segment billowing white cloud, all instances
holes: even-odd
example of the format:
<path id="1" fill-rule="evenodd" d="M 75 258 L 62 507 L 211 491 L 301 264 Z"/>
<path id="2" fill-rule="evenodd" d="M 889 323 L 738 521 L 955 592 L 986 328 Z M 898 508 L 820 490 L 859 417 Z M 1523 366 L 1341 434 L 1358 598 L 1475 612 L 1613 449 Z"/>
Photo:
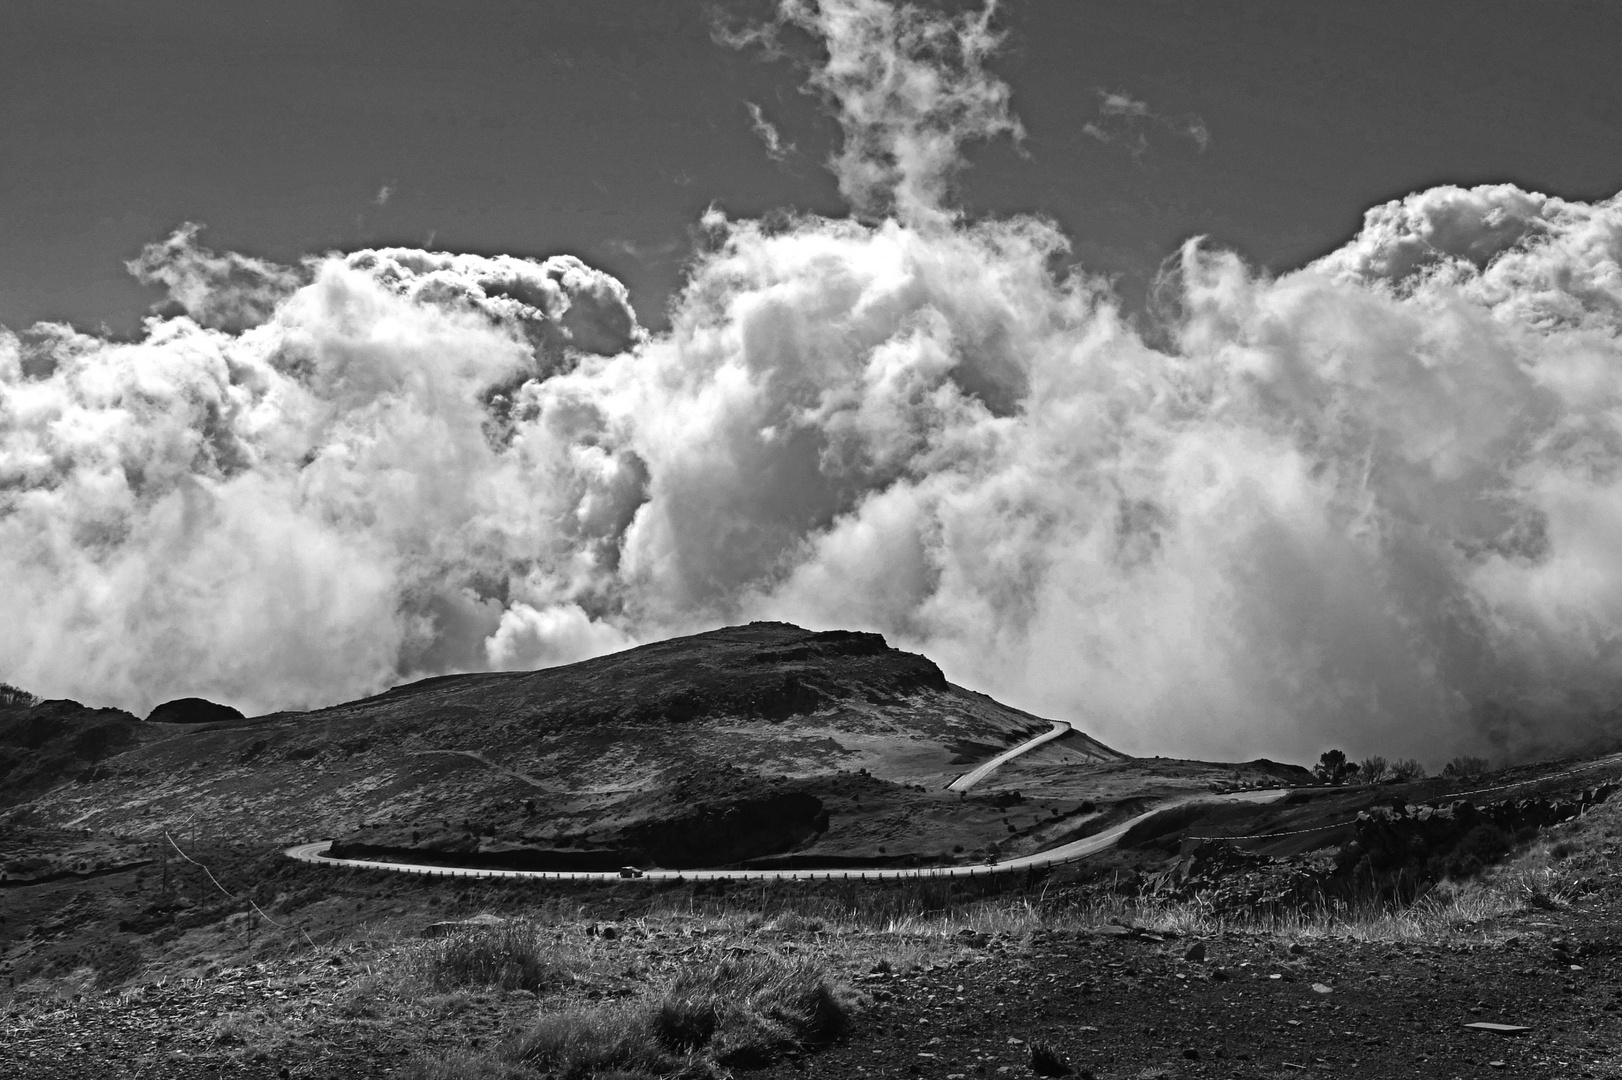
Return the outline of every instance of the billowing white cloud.
<path id="1" fill-rule="evenodd" d="M 1590 737 L 1622 693 L 1622 200 L 1575 204 L 1505 186 L 1427 191 L 1371 211 L 1361 234 L 1319 263 L 1273 278 L 1191 241 L 1167 285 L 1180 309 L 1160 348 L 1145 342 L 1097 281 L 1053 272 L 1067 240 L 1043 219 L 966 221 L 942 200 L 960 136 L 1011 124 L 1000 103 L 974 124 L 920 101 L 1003 102 L 945 34 L 990 39 L 987 24 L 843 3 L 784 9 L 830 39 L 831 64 L 858 74 L 822 80 L 851 136 L 837 163 L 864 206 L 892 217 L 759 223 L 706 216 L 713 244 L 692 266 L 666 334 L 637 330 L 619 283 L 571 258 L 538 262 L 391 249 L 309 259 L 258 325 L 215 329 L 186 316 L 153 320 L 141 341 L 120 344 L 51 327 L 0 337 L 0 606 L 29 614 L 0 628 L 0 678 L 38 691 L 139 708 L 187 692 L 255 709 L 331 703 L 418 673 L 565 662 L 644 640 L 754 617 L 877 630 L 940 661 L 950 677 L 1142 752 L 1311 757 L 1332 743 L 1358 754 L 1516 753 Z M 233 281 L 200 273 L 194 310 L 208 312 Z"/>

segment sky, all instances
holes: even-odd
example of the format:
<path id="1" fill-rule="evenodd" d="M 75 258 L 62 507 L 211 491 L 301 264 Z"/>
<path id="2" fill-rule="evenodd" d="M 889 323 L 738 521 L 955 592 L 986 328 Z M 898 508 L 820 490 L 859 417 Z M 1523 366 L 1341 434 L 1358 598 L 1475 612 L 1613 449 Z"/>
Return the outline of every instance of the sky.
<path id="1" fill-rule="evenodd" d="M 9 4 L 0 69 L 0 611 L 0 681 L 132 712 L 195 694 L 255 713 L 320 707 L 436 673 L 549 666 L 752 618 L 873 631 L 937 661 L 950 679 L 1137 753 L 1312 760 L 1326 747 L 1439 762 L 1463 752 L 1512 761 L 1615 738 L 1622 684 L 1622 82 L 1612 72 L 1617 6 L 1532 4 L 1066 3 L 899 5 L 886 0 L 782 0 L 776 4 Z"/>
<path id="2" fill-rule="evenodd" d="M 210 245 L 288 262 L 308 253 L 395 244 L 535 256 L 570 252 L 626 282 L 642 324 L 661 329 L 706 206 L 751 218 L 776 207 L 840 213 L 837 186 L 824 165 L 840 130 L 802 87 L 814 41 L 786 37 L 781 56 L 717 46 L 713 29 L 764 20 L 771 3 L 511 2 L 148 0 L 142 3 L 12 0 L 0 40 L 0 323 L 18 330 L 44 318 L 128 334 L 161 293 L 132 279 L 122 264 L 184 222 L 205 223 Z M 1139 304 L 1156 268 L 1191 234 L 1207 234 L 1270 270 L 1292 269 L 1344 242 L 1370 205 L 1433 185 L 1506 181 L 1565 198 L 1599 199 L 1622 187 L 1622 86 L 1613 61 L 1622 12 L 1614 3 L 1467 2 L 1252 3 L 1012 0 L 997 15 L 1007 38 L 995 62 L 1027 137 L 970 147 L 959 201 L 978 214 L 1036 211 L 1056 219 L 1090 272 L 1117 275 L 1120 292 Z M 793 150 L 774 160 L 752 126 L 751 102 Z M 1105 111 L 1105 94 L 1142 106 L 1146 115 Z M 1195 121 L 1209 134 L 1203 146 L 1185 132 Z"/>

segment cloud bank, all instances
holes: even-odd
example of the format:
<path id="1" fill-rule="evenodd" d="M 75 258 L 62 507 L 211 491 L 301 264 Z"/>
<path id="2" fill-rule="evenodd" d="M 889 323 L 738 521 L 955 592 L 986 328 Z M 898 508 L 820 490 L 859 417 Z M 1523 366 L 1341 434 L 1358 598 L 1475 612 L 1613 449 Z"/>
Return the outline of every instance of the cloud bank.
<path id="1" fill-rule="evenodd" d="M 759 224 L 708 214 L 709 249 L 693 263 L 667 334 L 639 330 L 619 282 L 569 257 L 537 261 L 393 249 L 314 257 L 295 269 L 205 250 L 189 226 L 136 262 L 174 298 L 132 343 L 47 326 L 0 335 L 0 607 L 0 678 L 39 692 L 138 709 L 191 692 L 254 711 L 325 704 L 438 671 L 558 664 L 667 635 L 755 617 L 875 630 L 937 659 L 950 677 L 1139 752 L 1308 758 L 1329 745 L 1390 755 L 1521 754 L 1601 735 L 1622 692 L 1622 199 L 1584 205 L 1503 186 L 1433 189 L 1370 210 L 1358 236 L 1316 264 L 1274 278 L 1192 241 L 1162 290 L 1177 301 L 1166 347 L 1152 347 L 1085 272 L 1056 273 L 1068 241 L 1042 218 L 966 221 L 946 199 L 963 143 L 1013 128 L 1006 90 L 983 65 L 995 38 L 984 15 L 947 21 L 865 0 L 784 5 L 783 14 L 827 43 L 827 66 L 814 81 L 847 128 L 835 169 L 862 216 Z"/>

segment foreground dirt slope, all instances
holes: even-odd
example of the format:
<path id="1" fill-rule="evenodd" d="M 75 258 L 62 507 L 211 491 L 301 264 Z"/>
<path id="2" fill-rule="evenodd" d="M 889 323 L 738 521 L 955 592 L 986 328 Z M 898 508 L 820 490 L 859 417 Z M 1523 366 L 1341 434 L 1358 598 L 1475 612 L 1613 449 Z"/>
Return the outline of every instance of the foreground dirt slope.
<path id="1" fill-rule="evenodd" d="M 206 937 L 216 960 L 178 974 L 158 960 L 123 989 L 0 995 L 0 1058 L 16 1078 L 75 1076 L 256 1077 L 416 1076 L 413 1059 L 491 1050 L 538 1015 L 613 1004 L 697 957 L 761 954 L 818 957 L 861 1002 L 852 1029 L 835 1043 L 751 1074 L 760 1077 L 1029 1078 L 1033 1043 L 1048 1046 L 1080 1077 L 1115 1080 L 1333 1075 L 1408 1078 L 1622 1076 L 1617 926 L 1622 909 L 1615 873 L 1602 870 L 1570 906 L 1505 915 L 1434 939 L 1361 941 L 1347 935 L 1235 932 L 1164 936 L 1057 917 L 1023 927 L 1007 917 L 881 932 L 791 915 L 770 918 L 704 917 L 702 897 L 645 914 L 647 896 L 612 888 L 574 894 L 564 906 L 515 892 L 454 891 L 439 883 L 412 895 L 368 892 L 376 883 L 346 878 L 319 904 L 328 913 L 309 950 L 246 918 L 223 930 L 190 930 L 192 963 Z M 540 918 L 564 945 L 590 948 L 599 963 L 587 974 L 530 992 L 469 988 L 466 992 L 406 995 L 391 961 L 429 921 L 484 912 Z M 1507 1039 L 1462 1027 L 1480 1021 L 1527 1026 L 1529 1034 Z M 1205 947 L 1203 960 L 1184 959 L 1195 944 Z M 691 902 L 698 913 L 670 915 Z"/>
<path id="2" fill-rule="evenodd" d="M 1474 1076 L 1611 1077 L 1622 1075 L 1615 926 L 1622 913 L 1614 893 L 1564 912 L 1506 919 L 1479 938 L 1437 945 L 1226 934 L 1200 940 L 1207 957 L 1198 963 L 1182 959 L 1193 940 L 1122 937 L 1103 930 L 1035 934 L 1019 948 L 962 958 L 932 970 L 870 975 L 858 982 L 877 1000 L 872 1014 L 845 1043 L 795 1066 L 773 1069 L 771 1076 L 1030 1077 L 1032 1043 L 1047 1045 L 1078 1074 L 1106 1080 L 1213 1077 L 1272 1078 L 1322 1074 L 1427 1080 Z M 1463 1024 L 1484 1021 L 1531 1028 L 1525 1036 L 1505 1037 L 1466 1029 Z"/>

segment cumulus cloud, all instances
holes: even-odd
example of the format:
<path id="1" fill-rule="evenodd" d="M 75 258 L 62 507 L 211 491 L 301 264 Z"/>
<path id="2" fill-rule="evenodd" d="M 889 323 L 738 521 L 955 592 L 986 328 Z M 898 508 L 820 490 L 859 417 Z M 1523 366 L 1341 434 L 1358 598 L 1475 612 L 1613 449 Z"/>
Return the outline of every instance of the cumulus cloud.
<path id="1" fill-rule="evenodd" d="M 1211 135 L 1203 119 L 1196 114 L 1189 114 L 1180 118 L 1163 115 L 1152 110 L 1146 102 L 1119 91 L 1099 90 L 1098 119 L 1082 125 L 1084 133 L 1101 142 L 1124 145 L 1135 159 L 1146 153 L 1150 147 L 1149 130 L 1156 127 L 1190 139 L 1202 153 L 1210 146 Z"/>
<path id="2" fill-rule="evenodd" d="M 0 628 L 0 678 L 38 691 L 139 708 L 187 692 L 255 709 L 327 704 L 421 673 L 565 662 L 646 640 L 754 617 L 875 630 L 939 660 L 950 677 L 1143 752 L 1310 758 L 1332 743 L 1359 754 L 1527 753 L 1601 733 L 1622 687 L 1622 200 L 1578 204 L 1504 186 L 1426 191 L 1371 210 L 1359 236 L 1317 263 L 1274 278 L 1191 241 L 1164 286 L 1177 299 L 1175 323 L 1151 346 L 1087 275 L 1055 275 L 1068 241 L 1042 218 L 966 221 L 942 200 L 963 133 L 1011 126 L 993 76 L 960 43 L 994 39 L 986 21 L 844 3 L 783 9 L 829 39 L 828 93 L 859 158 L 836 160 L 863 215 L 760 223 L 707 215 L 712 244 L 691 267 L 666 334 L 639 331 L 618 282 L 573 259 L 530 261 L 389 248 L 313 258 L 255 325 L 210 325 L 189 314 L 151 320 L 141 341 L 115 343 L 54 326 L 0 337 L 0 606 L 29 614 Z M 198 275 L 197 312 L 238 287 L 229 276 Z M 948 101 L 994 103 L 971 124 Z"/>
<path id="3" fill-rule="evenodd" d="M 169 295 L 166 307 L 171 313 L 183 311 L 199 324 L 230 331 L 240 331 L 259 324 L 302 282 L 300 276 L 292 269 L 238 253 L 216 253 L 196 244 L 202 225 L 187 222 L 165 241 L 146 245 L 138 258 L 127 263 L 128 270 L 144 284 L 164 287 Z"/>

